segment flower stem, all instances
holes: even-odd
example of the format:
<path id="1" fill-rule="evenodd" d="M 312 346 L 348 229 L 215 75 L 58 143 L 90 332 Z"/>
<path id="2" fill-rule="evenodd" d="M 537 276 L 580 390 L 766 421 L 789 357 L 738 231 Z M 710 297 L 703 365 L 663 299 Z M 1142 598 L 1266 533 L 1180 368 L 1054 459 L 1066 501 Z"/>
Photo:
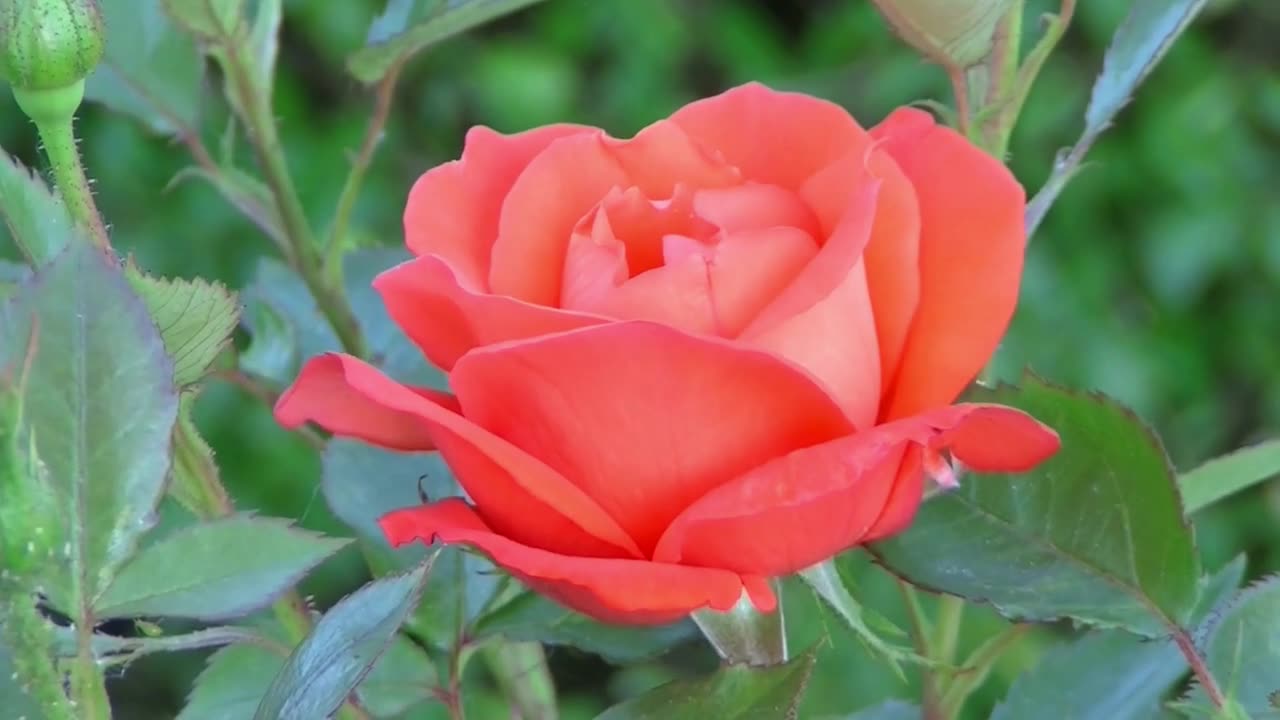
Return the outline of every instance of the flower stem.
<path id="1" fill-rule="evenodd" d="M 91 239 L 96 246 L 105 249 L 109 248 L 109 238 L 103 221 L 95 203 L 89 181 L 83 167 L 76 143 L 72 117 L 68 117 L 63 121 L 37 124 L 38 133 L 50 162 L 53 178 L 72 218 L 89 230 Z"/>
<path id="2" fill-rule="evenodd" d="M 781 604 L 773 613 L 764 613 L 757 611 L 745 592 L 736 605 L 726 612 L 705 609 L 694 612 L 691 617 L 723 660 L 731 664 L 745 664 L 759 666 L 781 664 L 788 660 L 784 613 Z"/>

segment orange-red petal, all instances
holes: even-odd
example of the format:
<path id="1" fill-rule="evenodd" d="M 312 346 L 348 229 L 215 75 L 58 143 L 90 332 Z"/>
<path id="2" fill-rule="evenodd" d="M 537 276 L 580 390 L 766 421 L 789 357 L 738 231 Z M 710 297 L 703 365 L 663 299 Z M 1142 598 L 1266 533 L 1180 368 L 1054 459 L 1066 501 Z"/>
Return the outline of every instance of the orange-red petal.
<path id="1" fill-rule="evenodd" d="M 461 284 L 455 271 L 442 259 L 433 255 L 424 255 L 381 273 L 372 283 L 381 295 L 390 316 L 433 364 L 447 371 L 452 368 L 457 359 L 475 347 L 599 324 L 608 319 L 528 303 L 514 298 L 469 290 Z"/>
<path id="2" fill-rule="evenodd" d="M 1004 333 L 1016 304 L 1023 262 L 1025 192 L 1006 168 L 953 130 L 936 124 L 926 112 L 907 108 L 894 113 L 871 132 L 912 182 L 918 199 L 921 224 L 919 252 L 920 296 L 901 361 L 881 418 L 894 419 L 950 403 L 987 363 Z"/>
<path id="3" fill-rule="evenodd" d="M 450 380 L 467 417 L 547 462 L 592 497 L 624 527 L 644 552 L 651 548 L 673 517 L 712 488 L 773 457 L 848 433 L 851 427 L 829 395 L 801 371 L 767 353 L 712 338 L 692 336 L 666 326 L 645 322 L 629 322 L 593 327 L 529 341 L 477 349 L 458 362 Z"/>
<path id="4" fill-rule="evenodd" d="M 494 532 L 464 501 L 454 498 L 430 505 L 394 511 L 378 521 L 390 543 L 397 546 L 417 540 L 429 543 L 436 539 L 449 543 L 464 543 L 480 550 L 500 566 L 531 587 L 565 605 L 604 622 L 624 624 L 660 624 L 679 620 L 696 610 L 707 608 L 724 611 L 736 604 L 744 592 L 744 579 L 729 571 L 626 559 L 602 559 L 559 554 L 524 545 Z M 752 599 L 763 612 L 776 609 L 776 600 L 765 583 L 751 582 Z"/>
<path id="5" fill-rule="evenodd" d="M 331 353 L 313 358 L 275 405 L 275 417 L 283 427 L 297 427 L 310 420 L 336 434 L 396 449 L 420 449 L 434 445 L 442 454 L 465 491 L 482 509 L 489 524 L 505 535 L 531 545 L 555 551 L 606 557 L 638 556 L 635 546 L 616 522 L 583 492 L 543 463 L 452 410 L 396 382 L 357 358 Z"/>
<path id="6" fill-rule="evenodd" d="M 776 91 L 758 83 L 749 83 L 713 97 L 691 103 L 674 113 L 670 119 L 705 147 L 718 152 L 726 162 L 739 168 L 745 180 L 798 189 L 805 180 L 836 158 L 841 157 L 859 145 L 870 144 L 867 134 L 845 110 L 836 104 L 804 94 Z"/>
<path id="7" fill-rule="evenodd" d="M 1002 406 L 973 404 L 946 407 L 780 456 L 709 492 L 673 521 L 652 555 L 656 561 L 714 567 L 764 576 L 784 575 L 808 567 L 865 540 L 892 495 L 902 453 L 912 445 L 937 451 L 948 447 L 957 458 L 978 470 L 1011 472 L 1026 470 L 1056 452 L 1059 443 L 1055 433 L 1020 411 Z M 919 504 L 919 495 L 901 502 Z"/>
<path id="8" fill-rule="evenodd" d="M 504 199 L 518 176 L 533 158 L 555 140 L 591 130 L 581 126 L 560 124 L 543 127 L 511 135 L 504 135 L 483 127 L 474 127 L 467 133 L 462 159 L 440 165 L 421 176 L 411 189 L 404 214 L 404 228 L 407 247 L 415 254 L 434 254 L 444 258 L 457 274 L 462 285 L 473 290 L 486 290 L 491 249 L 497 237 L 498 215 Z"/>

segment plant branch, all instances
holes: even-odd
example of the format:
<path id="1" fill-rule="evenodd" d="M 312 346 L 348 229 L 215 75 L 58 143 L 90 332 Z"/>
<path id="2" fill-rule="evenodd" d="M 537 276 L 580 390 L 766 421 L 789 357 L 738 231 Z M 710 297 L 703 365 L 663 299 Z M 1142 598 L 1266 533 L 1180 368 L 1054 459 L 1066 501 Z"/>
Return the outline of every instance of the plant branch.
<path id="1" fill-rule="evenodd" d="M 987 678 L 995 664 L 1012 645 L 1030 630 L 1030 626 L 1025 624 L 1015 624 L 1010 626 L 977 649 L 955 673 L 951 683 L 942 696 L 940 703 L 946 717 L 955 717 L 959 715 L 964 703 L 972 693 L 978 689 Z"/>
<path id="2" fill-rule="evenodd" d="M 362 142 L 337 201 L 337 207 L 325 247 L 324 267 L 327 275 L 331 280 L 341 278 L 341 260 L 352 213 L 366 174 L 380 140 L 393 103 L 395 89 L 403 62 L 397 62 L 388 71 L 377 85 L 374 108 Z"/>
<path id="3" fill-rule="evenodd" d="M 911 629 L 911 634 L 917 653 L 923 657 L 932 658 L 932 641 L 933 631 L 929 620 L 921 605 L 918 591 L 910 584 L 899 578 L 895 578 L 903 597 Z M 922 670 L 922 707 L 924 720 L 941 720 L 943 716 L 940 703 L 941 697 L 937 674 L 927 667 Z"/>
<path id="4" fill-rule="evenodd" d="M 90 182 L 84 170 L 77 147 L 72 118 L 68 117 L 65 122 L 37 124 L 39 135 L 50 162 L 52 174 L 58 189 L 73 219 L 89 230 L 91 239 L 96 246 L 105 250 L 110 248 L 108 233 L 95 202 Z"/>
<path id="5" fill-rule="evenodd" d="M 1187 631 L 1179 627 L 1175 627 L 1173 633 L 1174 640 L 1179 650 L 1183 655 L 1197 680 L 1214 707 L 1220 710 L 1225 707 L 1226 701 L 1220 687 L 1208 668 L 1205 660 L 1197 649 L 1193 640 Z"/>

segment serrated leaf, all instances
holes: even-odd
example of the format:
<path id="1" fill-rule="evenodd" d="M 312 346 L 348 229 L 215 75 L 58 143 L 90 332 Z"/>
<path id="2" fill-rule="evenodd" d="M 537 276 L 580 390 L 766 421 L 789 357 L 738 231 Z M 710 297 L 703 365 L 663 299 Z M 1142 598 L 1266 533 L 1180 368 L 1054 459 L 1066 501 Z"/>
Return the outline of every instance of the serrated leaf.
<path id="1" fill-rule="evenodd" d="M 1256 720 L 1280 718 L 1280 709 L 1271 700 L 1280 690 L 1280 609 L 1280 576 L 1273 576 L 1244 591 L 1208 630 L 1206 640 L 1201 645 L 1210 672 L 1225 695 Z M 1202 689 L 1196 687 L 1191 694 L 1192 705 L 1206 706 L 1208 702 Z"/>
<path id="2" fill-rule="evenodd" d="M 212 449 L 200 434 L 192 416 L 195 396 L 189 392 L 182 395 L 173 444 L 174 459 L 172 479 L 169 488 L 169 495 L 193 515 L 199 517 L 209 513 L 208 478 L 220 480 L 220 473 L 214 458 Z"/>
<path id="3" fill-rule="evenodd" d="M 811 651 L 785 664 L 759 668 L 737 665 L 727 666 L 707 678 L 672 682 L 608 710 L 595 720 L 705 720 L 709 718 L 732 718 L 736 720 L 778 720 L 782 718 L 794 719 L 815 660 L 815 656 Z"/>
<path id="4" fill-rule="evenodd" d="M 272 683 L 254 716 L 255 720 L 312 720 L 325 717 L 336 711 L 369 671 L 417 603 L 429 565 L 424 564 L 406 574 L 375 580 L 342 600 L 320 619 L 313 630 L 294 651 Z"/>
<path id="5" fill-rule="evenodd" d="M 345 539 L 329 538 L 293 527 L 283 520 L 241 515 L 187 527 L 142 550 L 120 573 L 95 606 L 95 617 L 165 616 L 209 620 L 233 618 L 266 606 L 301 579 L 306 573 L 347 544 Z"/>
<path id="6" fill-rule="evenodd" d="M 908 532 L 871 547 L 884 566 L 913 583 L 992 605 L 1011 619 L 1040 620 L 1071 617 L 1090 624 L 1122 627 L 1150 637 L 1165 635 L 1171 626 L 1185 624 L 1196 599 L 1199 564 L 1190 529 L 1184 518 L 1173 472 L 1158 439 L 1126 409 L 1103 396 L 1075 394 L 1029 376 L 1022 386 L 979 390 L 970 400 L 1003 404 L 1024 410 L 1060 433 L 1063 448 L 1052 458 L 1026 474 L 966 477 L 961 488 L 924 503 Z"/>
<path id="7" fill-rule="evenodd" d="M 1102 131 L 1129 100 L 1137 88 L 1204 6 L 1207 0 L 1134 0 L 1126 17 L 1114 36 L 1105 56 L 1102 72 L 1095 82 L 1086 113 L 1086 134 L 1096 134 Z"/>
<path id="8" fill-rule="evenodd" d="M 374 20 L 369 32 L 368 45 L 352 54 L 348 59 L 348 69 L 354 77 L 367 84 L 376 83 L 394 67 L 430 46 L 495 19 L 532 5 L 541 0 L 388 0 L 384 13 Z"/>
<path id="9" fill-rule="evenodd" d="M 602 624 L 529 591 L 525 591 L 476 621 L 468 635 L 476 640 L 498 635 L 514 641 L 536 641 L 553 645 L 565 645 L 598 655 L 615 664 L 630 664 L 658 656 L 695 635 L 695 627 L 689 622 L 653 627 L 633 627 Z"/>
<path id="10" fill-rule="evenodd" d="M 1256 484 L 1280 475 L 1280 439 L 1251 446 L 1211 460 L 1179 477 L 1179 482 L 1186 512 L 1190 514 Z"/>
<path id="11" fill-rule="evenodd" d="M 161 8 L 161 0 L 100 0 L 107 28 L 106 55 L 86 81 L 86 99 L 101 103 L 115 111 L 134 116 L 155 132 L 167 135 L 181 135 L 197 129 L 203 81 L 204 62 L 192 38 L 179 31 Z"/>
<path id="12" fill-rule="evenodd" d="M 181 387 L 199 381 L 214 360 L 226 347 L 239 320 L 239 307 L 233 294 L 222 285 L 202 279 L 163 279 L 151 277 L 130 264 L 125 273 L 135 291 L 144 302 L 160 331 L 167 350 L 174 361 L 175 382 Z"/>
<path id="13" fill-rule="evenodd" d="M 205 668 L 196 679 L 186 705 L 176 720 L 251 720 L 273 679 L 284 665 L 285 659 L 257 646 L 251 645 L 233 645 L 215 652 L 209 659 Z"/>
<path id="14" fill-rule="evenodd" d="M 61 252 L 73 236 L 72 223 L 63 203 L 37 175 L 0 150 L 0 211 L 10 236 L 21 252 L 31 264 L 37 266 L 47 263 Z"/>
<path id="15" fill-rule="evenodd" d="M 45 564 L 44 586 L 54 605 L 76 618 L 91 607 L 132 554 L 141 535 L 152 526 L 170 466 L 169 443 L 179 404 L 173 381 L 173 366 L 143 303 L 132 292 L 117 262 L 87 244 L 76 242 L 32 277 L 0 310 L 0 367 L 10 365 L 36 329 L 37 354 L 27 384 L 24 412 L 60 511 L 49 519 L 49 534 L 65 547 L 66 562 Z"/>
<path id="16" fill-rule="evenodd" d="M 1149 640 L 1118 631 L 1095 631 L 1049 650 L 1034 667 L 1018 676 L 1005 699 L 996 709 L 990 720 L 1019 720 L 1030 717 L 1058 717 L 1076 720 L 1146 720 L 1172 686 L 1188 672 L 1188 664 L 1175 643 L 1170 639 Z M 1223 607 L 1239 586 L 1245 570 L 1244 557 L 1240 557 L 1208 579 L 1195 617 L 1201 622 Z"/>
<path id="17" fill-rule="evenodd" d="M 438 685 L 435 665 L 422 649 L 403 635 L 397 635 L 393 641 L 360 684 L 357 692 L 362 707 L 375 717 L 396 717 L 414 705 L 432 697 L 432 690 Z"/>
<path id="18" fill-rule="evenodd" d="M 392 510 L 421 504 L 420 488 L 432 502 L 461 494 L 447 466 L 436 453 L 393 453 L 348 440 L 334 439 L 329 442 L 322 457 L 322 492 L 329 506 L 338 518 L 354 529 L 380 569 L 399 570 L 420 562 L 429 552 L 423 545 L 416 544 L 392 550 L 376 525 L 377 518 Z M 496 589 L 498 577 L 491 563 L 478 556 L 455 547 L 440 548 L 432 569 L 434 581 L 424 590 L 423 601 L 415 614 L 413 628 L 438 647 L 451 647 L 463 626 L 479 613 Z"/>

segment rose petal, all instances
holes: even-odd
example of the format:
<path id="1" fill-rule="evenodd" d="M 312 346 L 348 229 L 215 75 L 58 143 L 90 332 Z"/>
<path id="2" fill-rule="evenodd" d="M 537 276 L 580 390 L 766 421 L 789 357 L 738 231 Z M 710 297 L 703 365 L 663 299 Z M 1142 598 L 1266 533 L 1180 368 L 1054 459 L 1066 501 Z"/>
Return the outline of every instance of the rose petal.
<path id="1" fill-rule="evenodd" d="M 462 159 L 443 164 L 423 174 L 411 189 L 404 215 L 404 227 L 407 247 L 415 254 L 435 254 L 445 259 L 458 275 L 460 284 L 471 290 L 486 290 L 491 251 L 498 232 L 497 218 L 503 201 L 515 180 L 533 158 L 555 140 L 589 131 L 586 127 L 571 125 L 553 125 L 511 135 L 503 135 L 484 127 L 474 127 L 467 133 Z"/>
<path id="2" fill-rule="evenodd" d="M 527 303 L 513 298 L 472 291 L 463 287 L 455 273 L 444 260 L 433 255 L 424 255 L 381 273 L 372 284 L 380 294 L 390 316 L 433 364 L 447 371 L 452 368 L 457 359 L 474 347 L 546 334 L 607 322 L 606 318 L 590 316 Z"/>
<path id="3" fill-rule="evenodd" d="M 777 227 L 787 227 L 796 228 L 815 238 L 825 238 L 828 233 L 823 231 L 809 207 L 793 192 L 778 186 L 749 183 L 729 188 L 707 189 L 698 191 L 694 199 L 694 208 L 698 215 L 728 233 L 746 230 L 756 230 Z"/>
<path id="4" fill-rule="evenodd" d="M 668 199 L 680 183 L 692 188 L 721 186 L 738 181 L 738 172 L 690 141 L 679 127 L 663 122 L 648 127 L 631 140 L 615 140 L 600 132 L 575 136 L 554 143 L 531 162 L 513 186 L 502 207 L 498 239 L 493 248 L 490 282 L 495 293 L 509 295 L 537 304 L 552 305 L 560 298 L 565 249 L 576 225 L 613 189 L 637 187 L 652 200 Z"/>
<path id="5" fill-rule="evenodd" d="M 425 506 L 394 511 L 378 521 L 393 547 L 419 540 L 429 543 L 437 538 L 446 543 L 464 543 L 478 549 L 525 584 L 565 605 L 604 622 L 624 624 L 660 624 L 679 620 L 693 611 L 708 607 L 723 611 L 735 605 L 743 593 L 744 579 L 722 570 L 657 563 L 640 560 L 589 558 L 558 554 L 520 544 L 490 530 L 466 503 L 456 498 Z M 752 599 L 763 612 L 776 609 L 776 600 L 768 586 L 752 580 Z"/>
<path id="6" fill-rule="evenodd" d="M 888 392 L 899 364 L 920 294 L 919 257 L 920 214 L 915 192 L 909 181 L 891 157 L 879 149 L 849 154 L 825 168 L 806 182 L 800 194 L 817 213 L 826 232 L 832 232 L 850 212 L 863 212 L 859 206 L 850 204 L 852 189 L 869 179 L 878 180 L 880 188 L 874 213 L 874 222 L 863 255 L 879 350 L 882 396 Z"/>
<path id="7" fill-rule="evenodd" d="M 756 317 L 740 336 L 743 341 L 795 362 L 819 379 L 857 427 L 866 428 L 874 424 L 880 400 L 880 372 L 876 333 L 861 256 L 870 234 L 879 184 L 864 178 L 853 186 L 858 189 L 840 226 L 805 269 Z"/>
<path id="8" fill-rule="evenodd" d="M 947 407 L 793 452 L 764 464 L 709 492 L 673 521 L 653 552 L 655 561 L 724 568 L 737 572 L 769 576 L 790 574 L 828 558 L 863 541 L 881 515 L 895 485 L 902 453 L 911 445 L 938 450 L 948 446 L 961 461 L 980 460 L 985 471 L 1026 469 L 1042 461 L 1058 449 L 1057 435 L 1022 412 L 1002 406 L 973 404 Z M 919 504 L 919 495 L 901 502 Z"/>
<path id="9" fill-rule="evenodd" d="M 808 376 L 769 354 L 710 338 L 687 335 L 669 327 L 641 321 L 593 327 L 530 341 L 477 349 L 458 362 L 450 379 L 467 417 L 549 463 L 590 495 L 626 529 L 642 550 L 651 548 L 672 518 L 714 486 L 778 455 L 849 433 L 851 428 L 834 402 Z"/>
<path id="10" fill-rule="evenodd" d="M 809 177 L 836 158 L 841 157 L 857 146 L 869 144 L 868 135 L 845 110 L 837 105 L 805 94 L 779 92 L 757 83 L 749 83 L 716 96 L 686 105 L 671 116 L 670 120 L 683 128 L 695 141 L 720 153 L 726 162 L 739 168 L 745 180 L 797 189 Z"/>
<path id="11" fill-rule="evenodd" d="M 466 492 L 481 507 L 490 526 L 515 540 L 553 551 L 605 557 L 637 556 L 637 549 L 621 528 L 587 495 L 538 460 L 458 414 L 393 381 L 373 367 L 353 357 L 330 353 L 313 358 L 275 405 L 275 417 L 282 426 L 293 428 L 312 421 L 336 434 L 395 449 L 420 449 L 435 444 Z"/>
<path id="12" fill-rule="evenodd" d="M 919 250 L 920 299 L 883 418 L 903 417 L 951 402 L 986 364 L 1004 333 L 1017 301 L 1025 243 L 1023 189 L 999 161 L 983 152 L 955 131 L 938 125 L 923 110 L 899 109 L 872 132 L 914 185 L 922 221 Z"/>

